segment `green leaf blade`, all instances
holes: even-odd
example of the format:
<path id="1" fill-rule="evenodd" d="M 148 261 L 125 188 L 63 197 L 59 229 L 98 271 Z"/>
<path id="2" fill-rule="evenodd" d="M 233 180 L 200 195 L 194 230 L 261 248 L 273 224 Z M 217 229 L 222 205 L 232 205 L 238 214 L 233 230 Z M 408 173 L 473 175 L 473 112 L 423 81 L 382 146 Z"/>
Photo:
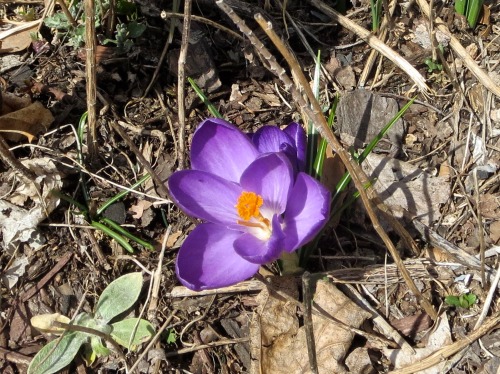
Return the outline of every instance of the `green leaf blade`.
<path id="1" fill-rule="evenodd" d="M 133 272 L 120 277 L 109 284 L 100 296 L 96 309 L 96 318 L 100 318 L 106 323 L 118 315 L 124 312 L 134 305 L 140 294 L 142 288 L 143 278 L 141 272 Z"/>
<path id="2" fill-rule="evenodd" d="M 154 328 L 152 324 L 146 320 L 137 318 L 129 318 L 112 324 L 113 329 L 111 333 L 112 338 L 119 344 L 133 351 L 137 348 L 137 346 L 151 339 L 154 335 Z M 134 334 L 132 340 L 131 338 L 132 334 Z"/>
<path id="3" fill-rule="evenodd" d="M 59 339 L 54 340 L 50 342 L 41 349 L 33 359 L 30 364 L 27 373 L 30 374 L 50 374 L 55 373 L 69 365 L 71 363 L 83 344 L 88 339 L 87 335 L 77 332 L 72 332 L 63 336 Z"/>

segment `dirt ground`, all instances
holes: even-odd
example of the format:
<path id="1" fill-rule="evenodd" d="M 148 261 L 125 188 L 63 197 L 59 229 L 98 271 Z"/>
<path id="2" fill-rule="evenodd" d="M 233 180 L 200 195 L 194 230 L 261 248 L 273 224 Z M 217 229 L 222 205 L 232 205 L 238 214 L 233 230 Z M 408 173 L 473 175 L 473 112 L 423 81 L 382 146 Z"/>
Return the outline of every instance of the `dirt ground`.
<path id="1" fill-rule="evenodd" d="M 80 353 L 63 372 L 72 373 L 313 373 L 414 373 L 498 373 L 500 369 L 498 280 L 500 239 L 500 4 L 486 0 L 475 29 L 455 11 L 453 2 L 434 0 L 430 22 L 427 1 L 382 2 L 382 27 L 373 32 L 369 1 L 349 1 L 342 13 L 331 13 L 341 2 L 312 0 L 224 1 L 239 16 L 291 77 L 297 78 L 278 49 L 253 18 L 261 13 L 296 57 L 308 83 L 314 80 L 316 54 L 320 51 L 321 70 L 318 102 L 327 117 L 332 104 L 338 102 L 333 132 L 351 155 L 365 147 L 411 98 L 416 99 L 361 166 L 388 212 L 371 205 L 381 224 L 375 226 L 360 198 L 332 220 L 320 237 L 305 274 L 281 277 L 276 263 L 263 266 L 259 276 L 228 289 L 195 293 L 181 286 L 174 271 L 177 251 L 198 221 L 187 216 L 174 205 L 165 184 L 172 172 L 189 166 L 189 151 L 193 132 L 201 121 L 213 116 L 187 80 L 191 77 L 225 119 L 251 134 L 267 123 L 282 127 L 293 121 L 308 125 L 308 113 L 262 53 L 213 0 L 192 0 L 190 23 L 183 23 L 186 4 L 146 0 L 96 2 L 96 49 L 89 51 L 86 46 L 84 1 L 68 4 L 74 23 L 62 18 L 61 2 L 29 0 L 0 3 L 0 241 L 1 292 L 0 297 L 0 372 L 24 374 L 35 353 L 58 336 L 40 332 L 29 323 L 32 316 L 56 312 L 71 318 L 79 312 L 92 313 L 104 288 L 123 274 L 144 271 L 144 285 L 139 301 L 127 314 L 147 319 L 158 333 L 152 344 L 143 343 L 135 350 L 98 357 L 88 366 Z M 153 246 L 151 250 L 130 239 L 132 253 L 92 223 L 107 217 Z M 322 181 L 332 190 L 346 168 L 329 147 Z M 136 190 L 122 195 L 106 209 L 99 209 L 110 199 L 129 189 Z M 394 246 L 394 253 L 380 235 L 381 231 Z M 149 173 L 152 177 L 133 185 Z M 349 196 L 357 190 L 351 182 Z M 305 91 L 294 81 L 302 97 Z"/>

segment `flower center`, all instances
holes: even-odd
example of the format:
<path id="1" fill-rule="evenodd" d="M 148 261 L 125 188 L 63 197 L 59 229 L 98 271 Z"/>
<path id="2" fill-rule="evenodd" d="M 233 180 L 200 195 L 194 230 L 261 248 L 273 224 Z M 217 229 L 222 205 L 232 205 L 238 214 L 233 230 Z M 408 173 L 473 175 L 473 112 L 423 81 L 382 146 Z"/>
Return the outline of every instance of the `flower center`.
<path id="1" fill-rule="evenodd" d="M 257 228 L 262 229 L 268 232 L 271 232 L 270 221 L 262 215 L 259 208 L 263 205 L 263 198 L 259 195 L 253 192 L 243 191 L 238 198 L 237 204 L 235 205 L 238 215 L 243 219 L 237 221 L 238 224 L 244 226 L 251 228 Z"/>
<path id="2" fill-rule="evenodd" d="M 237 203 L 236 207 L 238 214 L 243 220 L 248 221 L 252 217 L 256 218 L 260 216 L 259 208 L 263 205 L 263 200 L 261 196 L 253 192 L 243 191 L 239 197 Z"/>

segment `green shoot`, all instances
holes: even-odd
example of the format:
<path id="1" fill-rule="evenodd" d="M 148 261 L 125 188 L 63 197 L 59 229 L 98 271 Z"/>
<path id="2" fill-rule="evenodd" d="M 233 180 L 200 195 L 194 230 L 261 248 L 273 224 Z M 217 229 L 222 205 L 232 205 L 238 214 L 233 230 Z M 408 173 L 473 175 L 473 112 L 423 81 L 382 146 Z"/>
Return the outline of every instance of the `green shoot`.
<path id="1" fill-rule="evenodd" d="M 127 190 L 123 190 L 108 200 L 92 214 L 89 208 L 89 203 L 90 199 L 84 173 L 80 170 L 80 178 L 81 188 L 84 199 L 83 204 L 68 196 L 57 191 L 52 191 L 52 193 L 78 208 L 80 212 L 91 225 L 117 241 L 123 248 L 132 253 L 134 252 L 133 248 L 127 240 L 127 238 L 150 250 L 154 250 L 153 245 L 135 236 L 112 220 L 102 216 L 102 213 L 113 204 L 141 185 L 151 177 L 149 175 L 145 175 L 135 183 Z M 78 125 L 76 141 L 77 145 L 77 159 L 81 165 L 83 162 L 83 157 L 82 146 L 84 142 L 84 133 L 87 117 L 87 111 L 81 117 Z"/>
<path id="2" fill-rule="evenodd" d="M 471 28 L 475 28 L 476 25 L 483 7 L 484 0 L 455 0 L 455 9 L 457 13 L 466 17 L 468 23 Z"/>
<path id="3" fill-rule="evenodd" d="M 415 99 L 416 98 L 412 98 L 407 104 L 405 104 L 392 120 L 388 122 L 375 138 L 370 142 L 366 148 L 357 158 L 357 161 L 360 165 L 372 151 L 383 137 L 392 127 L 404 114 L 409 108 L 412 104 Z M 334 201 L 340 193 L 344 191 L 351 180 L 351 177 L 347 171 L 344 175 L 340 182 L 337 185 L 336 192 L 332 200 Z"/>
<path id="4" fill-rule="evenodd" d="M 331 204 L 331 214 L 330 219 L 335 217 L 351 205 L 359 196 L 359 192 L 357 191 L 343 204 L 337 208 L 341 201 L 341 194 L 347 187 L 352 178 L 347 171 L 336 186 L 336 190 L 332 197 Z M 401 109 L 391 121 L 390 120 L 373 140 L 369 143 L 364 151 L 359 155 L 353 155 L 353 157 L 360 165 L 377 145 L 382 138 L 390 129 L 404 114 L 409 108 L 416 98 L 413 98 L 405 105 Z M 317 246 L 321 233 L 313 241 L 300 249 L 299 254 L 299 267 L 306 268 L 308 260 L 310 256 Z M 333 120 L 332 116 L 335 108 L 336 103 L 335 102 L 330 113 L 329 122 Z M 375 182 L 371 181 L 364 188 L 371 186 Z"/>
<path id="5" fill-rule="evenodd" d="M 326 155 L 327 143 L 325 139 L 321 139 L 320 143 L 313 166 L 313 173 L 320 179 L 322 176 L 323 166 Z M 336 112 L 336 109 L 339 101 L 339 97 L 340 96 L 336 95 L 329 114 L 328 120 L 327 122 L 330 128 L 332 128 Z"/>
<path id="6" fill-rule="evenodd" d="M 372 21 L 372 31 L 376 32 L 379 29 L 381 21 L 382 5 L 382 0 L 370 0 L 371 13 Z"/>
<path id="7" fill-rule="evenodd" d="M 120 345 L 134 352 L 140 344 L 146 342 L 154 336 L 154 328 L 147 320 L 136 318 L 127 318 L 111 323 L 111 321 L 131 308 L 137 301 L 141 292 L 144 278 L 140 272 L 125 274 L 109 284 L 100 296 L 94 314 L 83 312 L 76 316 L 72 322 L 68 324 L 69 318 L 56 314 L 48 314 L 35 316 L 31 321 L 34 327 L 52 334 L 62 334 L 60 338 L 54 340 L 45 345 L 32 360 L 28 369 L 28 374 L 50 374 L 58 372 L 70 364 L 83 346 L 91 359 L 90 364 L 94 361 L 96 357 L 109 355 L 111 351 L 103 345 L 103 340 L 112 345 L 115 350 L 120 351 Z M 65 327 L 61 332 L 61 326 Z"/>
<path id="8" fill-rule="evenodd" d="M 119 193 L 105 202 L 101 207 L 97 209 L 96 213 L 97 215 L 101 215 L 107 208 L 120 199 L 125 196 L 131 192 L 128 190 L 124 190 Z M 151 175 L 147 174 L 144 176 L 131 186 L 130 187 L 131 190 L 134 190 L 141 185 L 151 177 L 149 176 Z"/>
<path id="9" fill-rule="evenodd" d="M 199 97 L 205 105 L 213 117 L 219 118 L 223 118 L 223 117 L 216 108 L 210 101 L 208 98 L 192 78 L 188 77 L 188 81 Z"/>
<path id="10" fill-rule="evenodd" d="M 307 169 L 309 174 L 318 179 L 318 175 L 314 169 L 314 161 L 316 157 L 318 150 L 318 145 L 319 135 L 315 127 L 311 121 L 309 121 L 307 131 L 307 158 L 308 165 Z M 318 101 L 319 97 L 320 73 L 321 70 L 320 51 L 318 51 L 315 67 L 313 83 L 313 91 L 316 98 Z"/>
<path id="11" fill-rule="evenodd" d="M 469 308 L 475 304 L 477 300 L 477 296 L 476 295 L 472 293 L 468 293 L 463 295 L 457 296 L 450 295 L 445 297 L 445 303 L 451 306 L 458 307 L 465 309 Z"/>
<path id="12" fill-rule="evenodd" d="M 133 248 L 124 237 L 110 228 L 99 222 L 93 221 L 91 221 L 91 226 L 101 231 L 112 238 L 117 242 L 125 249 L 129 252 L 132 253 L 134 252 Z"/>

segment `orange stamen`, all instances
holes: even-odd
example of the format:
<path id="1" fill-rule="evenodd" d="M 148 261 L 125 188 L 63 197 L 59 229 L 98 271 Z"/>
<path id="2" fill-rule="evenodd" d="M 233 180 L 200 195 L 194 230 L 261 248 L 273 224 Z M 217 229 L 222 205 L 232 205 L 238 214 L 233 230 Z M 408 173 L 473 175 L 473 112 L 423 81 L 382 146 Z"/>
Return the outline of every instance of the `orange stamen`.
<path id="1" fill-rule="evenodd" d="M 243 191 L 239 197 L 236 206 L 237 212 L 240 217 L 245 221 L 249 221 L 252 217 L 257 218 L 261 217 L 259 209 L 263 204 L 263 200 L 261 196 L 253 192 Z"/>

